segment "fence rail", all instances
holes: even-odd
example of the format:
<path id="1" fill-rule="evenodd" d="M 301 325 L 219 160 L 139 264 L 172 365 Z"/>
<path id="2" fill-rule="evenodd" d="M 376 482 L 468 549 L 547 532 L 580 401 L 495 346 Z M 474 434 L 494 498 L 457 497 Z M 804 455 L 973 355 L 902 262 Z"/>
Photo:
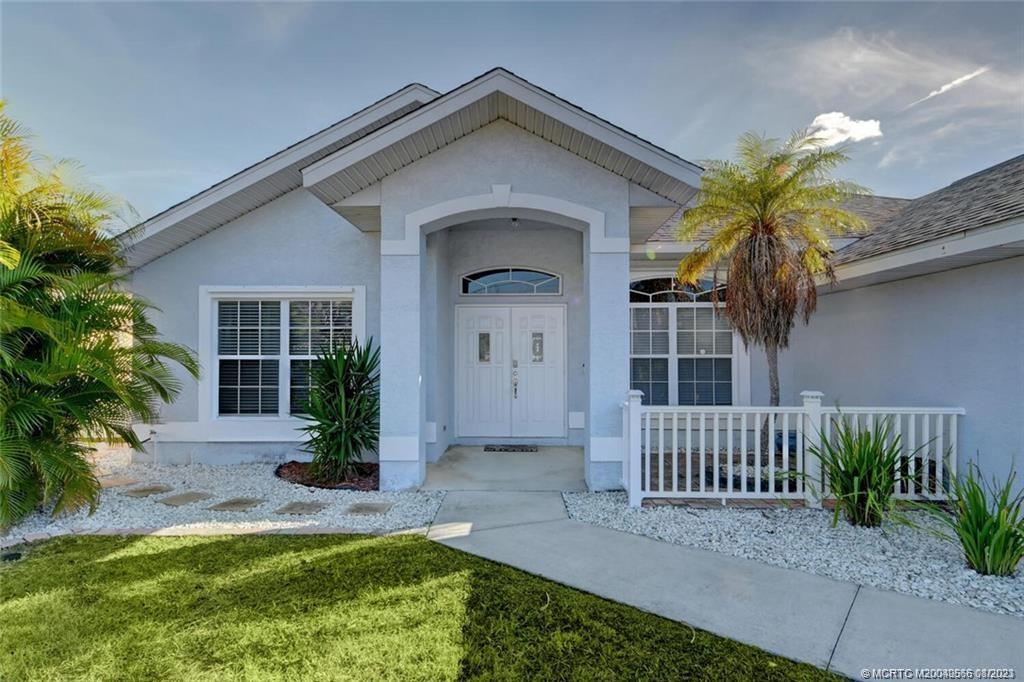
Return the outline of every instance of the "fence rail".
<path id="1" fill-rule="evenodd" d="M 870 429 L 886 420 L 890 426 L 889 439 L 900 439 L 902 479 L 893 492 L 900 498 L 943 499 L 949 477 L 956 475 L 957 418 L 965 412 L 959 408 L 873 407 L 828 408 L 821 405 L 822 393 L 809 391 L 803 393 L 803 405 L 792 407 L 709 407 L 645 406 L 640 404 L 641 393 L 633 390 L 623 408 L 623 426 L 628 451 L 623 473 L 632 506 L 638 506 L 643 498 L 738 499 L 780 499 L 803 500 L 816 506 L 828 495 L 828 481 L 822 479 L 819 462 L 809 449 L 835 438 L 839 422 L 860 429 Z"/>

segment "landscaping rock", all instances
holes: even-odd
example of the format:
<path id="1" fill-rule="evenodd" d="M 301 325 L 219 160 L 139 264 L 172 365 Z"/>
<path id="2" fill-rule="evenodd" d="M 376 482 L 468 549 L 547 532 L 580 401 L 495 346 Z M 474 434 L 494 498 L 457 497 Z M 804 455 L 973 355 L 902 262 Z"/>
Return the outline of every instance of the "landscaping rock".
<path id="1" fill-rule="evenodd" d="M 130 450 L 96 456 L 96 476 L 102 479 L 132 479 L 140 487 L 159 485 L 175 489 L 179 495 L 191 491 L 201 491 L 212 496 L 209 502 L 173 506 L 153 503 L 168 496 L 159 494 L 156 499 L 130 497 L 124 487 L 102 488 L 98 507 L 91 516 L 87 509 L 54 518 L 44 512 L 34 514 L 0 535 L 0 543 L 19 544 L 26 533 L 41 532 L 51 535 L 67 532 L 90 534 L 102 529 L 118 529 L 122 532 L 137 532 L 142 529 L 161 535 L 247 533 L 271 533 L 299 528 L 314 532 L 338 532 L 383 533 L 426 526 L 432 521 L 444 496 L 440 491 L 415 491 L 395 492 L 332 490 L 299 486 L 276 477 L 273 464 L 252 464 L 221 466 L 195 464 L 175 466 L 132 463 Z M 328 506 L 318 512 L 304 517 L 273 513 L 290 502 L 319 502 Z M 265 500 L 263 504 L 240 511 L 216 511 L 208 508 L 210 504 L 239 497 Z M 392 505 L 386 513 L 347 515 L 347 508 L 356 503 L 384 503 Z"/>
<path id="2" fill-rule="evenodd" d="M 958 548 L 923 530 L 889 522 L 881 528 L 853 527 L 841 519 L 835 528 L 831 528 L 832 512 L 801 508 L 771 508 L 753 509 L 658 506 L 637 509 L 628 507 L 625 493 L 567 493 L 563 495 L 570 518 L 668 542 L 709 550 L 847 581 L 1024 618 L 1024 567 L 1011 577 L 982 576 L 967 567 Z M 919 526 L 934 528 L 934 520 L 918 512 L 909 516 Z"/>

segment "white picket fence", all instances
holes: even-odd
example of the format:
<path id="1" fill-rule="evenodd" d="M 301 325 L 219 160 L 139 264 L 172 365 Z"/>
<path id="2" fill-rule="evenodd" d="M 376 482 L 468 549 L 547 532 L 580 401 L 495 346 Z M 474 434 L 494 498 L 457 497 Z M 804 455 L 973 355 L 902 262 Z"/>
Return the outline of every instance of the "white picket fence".
<path id="1" fill-rule="evenodd" d="M 623 475 L 631 506 L 639 506 L 643 498 L 736 499 L 779 499 L 802 500 L 813 506 L 820 506 L 822 497 L 828 497 L 828 482 L 822 480 L 819 462 L 808 450 L 833 436 L 838 421 L 866 430 L 887 419 L 891 427 L 891 438 L 899 438 L 906 481 L 898 483 L 894 492 L 900 498 L 943 499 L 949 477 L 956 475 L 957 447 L 957 420 L 965 411 L 960 408 L 874 407 L 823 407 L 821 392 L 803 391 L 801 407 L 739 407 L 641 406 L 641 391 L 631 391 L 623 409 L 623 430 L 627 451 Z"/>

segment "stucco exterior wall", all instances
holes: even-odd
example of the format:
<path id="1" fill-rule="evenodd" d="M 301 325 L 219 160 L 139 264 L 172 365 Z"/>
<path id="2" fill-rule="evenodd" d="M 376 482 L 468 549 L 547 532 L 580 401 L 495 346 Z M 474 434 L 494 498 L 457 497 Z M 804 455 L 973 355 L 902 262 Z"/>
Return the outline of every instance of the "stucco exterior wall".
<path id="1" fill-rule="evenodd" d="M 585 230 L 588 223 L 572 216 L 519 214 L 516 209 L 493 204 L 487 215 L 446 215 L 446 223 L 425 225 L 419 235 L 410 234 L 407 217 L 440 204 L 493 193 L 497 185 L 514 194 L 547 196 L 602 217 L 601 233 L 593 240 L 600 248 L 590 249 L 591 234 L 583 236 L 585 290 L 596 293 L 587 304 L 602 306 L 600 316 L 588 311 L 585 317 L 589 381 L 586 437 L 588 480 L 594 488 L 617 486 L 621 477 L 621 402 L 628 388 L 628 274 L 629 182 L 507 122 L 499 121 L 472 133 L 385 178 L 380 184 L 382 241 L 382 299 L 386 308 L 382 328 L 382 428 L 381 435 L 382 487 L 399 488 L 417 484 L 423 477 L 427 450 L 423 437 L 428 419 L 426 412 L 444 409 L 426 395 L 422 378 L 428 374 L 436 356 L 426 354 L 430 324 L 420 294 L 432 286 L 429 281 L 439 264 L 427 254 L 425 232 L 485 217 L 532 218 Z M 415 402 L 407 399 L 420 393 L 418 417 Z M 608 248 L 612 242 L 622 244 L 620 253 Z M 431 444 L 431 454 L 435 454 L 441 444 Z"/>
<path id="2" fill-rule="evenodd" d="M 136 270 L 131 277 L 131 291 L 161 308 L 153 315 L 154 322 L 167 339 L 198 349 L 199 287 L 204 285 L 297 286 L 340 286 L 361 285 L 366 287 L 366 335 L 379 338 L 379 235 L 362 233 L 303 189 L 299 189 L 231 222 Z M 161 407 L 160 416 L 162 422 L 189 422 L 198 420 L 198 384 L 178 370 L 183 384 L 182 394 L 174 404 Z"/>
<path id="3" fill-rule="evenodd" d="M 780 378 L 783 404 L 799 404 L 800 390 L 823 390 L 825 404 L 896 406 L 945 406 L 966 408 L 959 431 L 961 469 L 968 459 L 977 460 L 988 475 L 1005 475 L 1014 460 L 1019 471 L 1024 467 L 1024 258 L 1015 258 L 824 295 L 808 327 L 795 328 L 790 347 L 780 356 Z M 767 371 L 762 351 L 752 352 L 753 404 L 768 404 Z"/>

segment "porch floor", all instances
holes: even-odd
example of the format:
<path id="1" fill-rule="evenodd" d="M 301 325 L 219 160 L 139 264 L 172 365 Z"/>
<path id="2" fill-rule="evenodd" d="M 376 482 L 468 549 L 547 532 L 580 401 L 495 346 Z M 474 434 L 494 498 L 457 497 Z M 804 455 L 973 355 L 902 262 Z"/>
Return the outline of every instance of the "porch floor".
<path id="1" fill-rule="evenodd" d="M 483 447 L 452 446 L 435 462 L 427 464 L 426 480 L 421 490 L 486 491 L 585 491 L 583 449 L 579 447 L 543 446 L 533 453 L 485 452 Z"/>

